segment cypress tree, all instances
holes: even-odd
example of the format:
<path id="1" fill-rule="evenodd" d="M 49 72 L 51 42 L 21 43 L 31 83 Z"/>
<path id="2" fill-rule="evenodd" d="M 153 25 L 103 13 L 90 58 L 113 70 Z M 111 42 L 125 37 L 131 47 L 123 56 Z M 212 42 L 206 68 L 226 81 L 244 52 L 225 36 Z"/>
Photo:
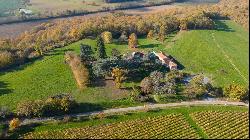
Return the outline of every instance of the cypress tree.
<path id="1" fill-rule="evenodd" d="M 98 36 L 97 39 L 97 57 L 101 59 L 106 58 L 107 57 L 105 49 L 104 42 L 101 36 Z"/>

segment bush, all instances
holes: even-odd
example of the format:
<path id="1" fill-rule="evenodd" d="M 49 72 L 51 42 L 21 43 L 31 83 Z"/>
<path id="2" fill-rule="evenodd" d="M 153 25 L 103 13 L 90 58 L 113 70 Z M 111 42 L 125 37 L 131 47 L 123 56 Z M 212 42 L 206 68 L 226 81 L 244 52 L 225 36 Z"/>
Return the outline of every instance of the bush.
<path id="1" fill-rule="evenodd" d="M 232 84 L 224 88 L 223 93 L 224 91 L 224 96 L 231 98 L 229 99 L 237 100 L 241 100 L 246 99 L 246 98 L 248 95 L 249 94 L 246 88 L 240 85 L 234 84 Z"/>
<path id="2" fill-rule="evenodd" d="M 121 54 L 117 49 L 113 48 L 111 52 L 111 55 L 114 57 L 121 58 Z"/>
<path id="3" fill-rule="evenodd" d="M 55 115 L 59 115 L 67 113 L 76 106 L 76 102 L 68 95 L 64 94 L 60 95 L 58 95 L 50 97 L 45 101 L 46 105 L 44 108 L 44 115 L 49 116 Z"/>
<path id="4" fill-rule="evenodd" d="M 11 120 L 9 124 L 9 129 L 12 130 L 13 130 L 19 127 L 21 123 L 21 121 L 17 118 L 15 118 Z"/>
<path id="5" fill-rule="evenodd" d="M 34 101 L 26 101 L 20 102 L 17 106 L 17 115 L 21 116 L 32 117 L 32 116 L 37 117 L 41 117 L 44 113 L 45 102 L 41 100 L 36 100 Z"/>
<path id="6" fill-rule="evenodd" d="M 7 107 L 0 107 L 0 119 L 6 119 L 8 117 L 12 114 Z"/>
<path id="7" fill-rule="evenodd" d="M 140 87 L 137 87 L 133 86 L 132 89 L 133 89 L 130 94 L 130 99 L 133 101 L 137 101 L 138 97 L 142 94 L 141 93 Z"/>
<path id="8" fill-rule="evenodd" d="M 198 75 L 194 77 L 193 78 L 190 82 L 186 87 L 184 91 L 185 94 L 190 98 L 200 98 L 206 94 L 207 93 L 209 93 L 212 88 L 212 85 L 209 83 L 204 83 L 204 76 L 202 75 Z"/>
<path id="9" fill-rule="evenodd" d="M 14 63 L 14 57 L 13 56 L 10 52 L 6 51 L 2 51 L 4 52 L 0 52 L 0 69 L 3 68 L 8 67 Z"/>
<path id="10" fill-rule="evenodd" d="M 76 106 L 76 102 L 72 99 L 70 95 L 65 94 L 61 94 L 61 95 L 52 96 L 45 100 L 26 101 L 25 101 L 18 104 L 17 109 L 17 115 L 21 116 L 32 117 L 50 116 L 55 115 L 61 115 L 67 113 L 68 113 Z"/>
<path id="11" fill-rule="evenodd" d="M 166 77 L 165 77 L 167 81 L 177 82 L 177 83 L 182 81 L 184 78 L 185 74 L 184 73 L 177 70 L 172 70 L 174 71 L 169 71 L 171 72 L 167 73 Z"/>

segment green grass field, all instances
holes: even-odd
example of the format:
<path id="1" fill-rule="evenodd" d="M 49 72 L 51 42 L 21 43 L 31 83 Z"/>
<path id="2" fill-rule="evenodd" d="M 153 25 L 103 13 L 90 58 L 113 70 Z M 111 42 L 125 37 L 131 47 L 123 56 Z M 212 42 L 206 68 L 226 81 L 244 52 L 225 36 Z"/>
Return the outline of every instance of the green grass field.
<path id="1" fill-rule="evenodd" d="M 191 137 L 208 139 L 207 138 L 229 138 L 248 138 L 249 124 L 248 111 L 248 107 L 230 106 L 192 106 L 190 107 L 172 107 L 165 109 L 160 109 L 145 111 L 106 115 L 102 118 L 87 117 L 79 119 L 75 118 L 75 121 L 65 123 L 61 121 L 55 122 L 49 122 L 37 125 L 38 126 L 24 126 L 11 136 L 13 138 L 17 138 L 26 134 L 25 138 L 134 138 L 173 138 L 184 137 L 191 138 Z M 210 133 L 214 130 L 219 129 L 228 133 Z M 211 124 L 205 125 L 207 120 L 205 115 L 209 115 L 207 118 L 211 120 Z M 226 135 L 233 132 L 238 135 Z M 203 117 L 199 115 L 203 113 Z M 226 123 L 229 125 L 222 125 Z M 231 130 L 227 127 L 233 128 Z"/>
<path id="2" fill-rule="evenodd" d="M 144 38 L 139 39 L 140 46 L 137 50 L 143 51 L 145 52 L 154 50 L 157 51 L 163 51 L 171 55 L 185 67 L 184 71 L 196 73 L 203 73 L 212 79 L 213 84 L 217 86 L 224 86 L 234 82 L 244 85 L 248 84 L 239 74 L 232 65 L 231 62 L 237 67 L 244 77 L 248 78 L 249 66 L 248 55 L 248 45 L 249 41 L 247 32 L 237 24 L 231 21 L 219 21 L 218 23 L 220 27 L 224 27 L 220 30 L 194 30 L 170 35 L 162 46 L 157 40 L 148 40 Z M 90 87 L 83 91 L 78 90 L 70 68 L 64 63 L 64 52 L 70 50 L 75 51 L 79 53 L 81 43 L 88 44 L 95 48 L 95 40 L 86 39 L 72 44 L 67 47 L 59 49 L 53 52 L 48 54 L 43 58 L 9 71 L 4 72 L 0 72 L 0 106 L 7 106 L 14 110 L 18 102 L 25 100 L 31 100 L 45 98 L 49 96 L 61 93 L 71 93 L 79 103 L 89 103 L 96 104 L 101 107 L 112 107 L 131 106 L 137 104 L 125 99 L 128 95 L 128 93 L 117 94 L 111 91 L 115 90 L 112 86 L 108 87 Z M 106 49 L 109 56 L 113 47 L 119 50 L 123 53 L 134 51 L 130 49 L 125 45 L 107 44 Z M 222 53 L 221 48 L 228 55 L 231 60 L 230 62 Z M 131 86 L 131 83 L 125 83 L 126 86 Z M 213 40 L 212 33 L 214 33 L 215 41 Z M 218 49 L 218 43 L 221 49 Z M 176 40 L 175 43 L 171 41 Z"/>

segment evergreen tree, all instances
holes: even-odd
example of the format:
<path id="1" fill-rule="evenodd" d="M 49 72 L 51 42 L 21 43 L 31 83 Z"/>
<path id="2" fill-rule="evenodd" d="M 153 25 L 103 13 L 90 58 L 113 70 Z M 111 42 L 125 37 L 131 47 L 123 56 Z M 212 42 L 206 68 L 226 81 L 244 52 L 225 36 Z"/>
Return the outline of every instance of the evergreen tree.
<path id="1" fill-rule="evenodd" d="M 92 48 L 91 50 L 91 46 L 83 44 L 81 44 L 80 47 L 80 53 L 81 61 L 86 64 L 89 64 L 90 61 L 94 59 L 92 55 L 93 53 Z"/>
<path id="2" fill-rule="evenodd" d="M 107 57 L 105 49 L 104 42 L 101 36 L 98 36 L 97 39 L 97 57 L 101 59 L 106 58 Z"/>

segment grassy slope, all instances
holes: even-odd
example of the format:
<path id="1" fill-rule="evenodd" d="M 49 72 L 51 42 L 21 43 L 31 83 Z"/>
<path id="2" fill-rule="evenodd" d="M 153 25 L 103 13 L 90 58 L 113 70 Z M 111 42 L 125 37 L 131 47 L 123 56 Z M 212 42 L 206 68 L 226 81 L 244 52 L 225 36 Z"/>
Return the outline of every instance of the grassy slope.
<path id="1" fill-rule="evenodd" d="M 216 43 L 212 40 L 211 33 L 215 33 L 216 40 L 224 50 L 229 55 L 245 76 L 248 77 L 248 69 L 249 65 L 248 56 L 248 42 L 249 44 L 248 33 L 243 30 L 240 26 L 230 21 L 225 21 L 226 25 L 232 28 L 233 32 L 223 31 L 218 31 L 198 30 L 186 32 L 178 35 L 178 40 L 174 43 L 170 41 L 174 34 L 166 40 L 165 44 L 170 44 L 171 48 L 161 45 L 156 45 L 161 43 L 154 40 L 139 39 L 140 46 L 138 50 L 142 50 L 146 52 L 152 50 L 163 50 L 177 59 L 185 68 L 184 70 L 196 73 L 199 72 L 203 72 L 207 75 L 212 77 L 215 84 L 221 86 L 227 85 L 233 81 L 246 85 L 242 79 L 216 47 Z M 79 47 L 80 43 L 90 44 L 90 45 L 95 46 L 95 41 L 87 39 L 73 44 L 63 49 L 59 49 L 52 54 L 30 64 L 25 65 L 12 71 L 4 72 L 6 73 L 0 72 L 0 105 L 4 105 L 8 106 L 12 109 L 14 109 L 17 103 L 23 100 L 29 100 L 38 99 L 63 92 L 71 92 L 75 96 L 77 101 L 83 103 L 87 102 L 94 103 L 103 103 L 103 105 L 110 107 L 120 106 L 122 104 L 126 106 L 133 105 L 130 101 L 118 101 L 112 102 L 112 98 L 121 98 L 125 95 L 114 95 L 111 89 L 100 87 L 89 88 L 83 91 L 78 91 L 70 69 L 64 62 L 63 56 L 64 50 L 71 49 L 79 53 Z M 116 48 L 123 53 L 135 50 L 128 49 L 127 45 L 120 45 L 111 44 L 106 45 L 107 53 L 110 54 L 112 48 Z M 223 68 L 228 74 L 223 74 L 219 71 Z"/>
<path id="2" fill-rule="evenodd" d="M 160 116 L 172 114 L 183 114 L 185 118 L 185 120 L 204 138 L 206 138 L 206 134 L 203 131 L 192 119 L 189 115 L 189 114 L 194 112 L 209 111 L 228 111 L 243 112 L 247 112 L 248 108 L 244 107 L 232 106 L 193 106 L 189 107 L 172 107 L 165 109 L 154 110 L 146 112 L 142 111 L 138 112 L 121 114 L 117 114 L 104 117 L 106 118 L 100 119 L 86 119 L 88 118 L 83 119 L 84 121 L 75 122 L 61 123 L 55 123 L 51 122 L 45 123 L 34 128 L 28 128 L 34 132 L 37 132 L 54 130 L 58 131 L 70 128 L 79 128 L 89 126 L 96 126 L 106 124 L 131 120 L 140 119 L 144 119 L 150 117 Z M 20 131 L 19 134 L 22 134 L 28 132 L 27 130 L 23 131 Z M 14 137 L 18 135 L 13 135 Z"/>
<path id="3" fill-rule="evenodd" d="M 169 49 L 166 50 L 172 55 L 184 66 L 186 71 L 196 72 L 202 72 L 213 79 L 214 84 L 220 86 L 224 86 L 229 84 L 233 82 L 239 83 L 243 85 L 248 85 L 243 79 L 237 72 L 233 67 L 228 60 L 216 46 L 217 46 L 216 41 L 231 59 L 233 63 L 237 66 L 246 79 L 248 78 L 249 68 L 249 59 L 248 61 L 249 54 L 249 50 L 248 43 L 249 45 L 248 33 L 245 31 L 238 25 L 231 21 L 222 22 L 217 22 L 220 27 L 224 27 L 224 29 L 220 31 L 212 30 L 196 30 L 188 32 L 183 33 L 176 43 Z M 212 33 L 214 33 L 216 42 L 212 38 Z M 222 70 L 227 71 L 223 74 Z M 227 31 L 223 30 L 227 27 Z"/>

